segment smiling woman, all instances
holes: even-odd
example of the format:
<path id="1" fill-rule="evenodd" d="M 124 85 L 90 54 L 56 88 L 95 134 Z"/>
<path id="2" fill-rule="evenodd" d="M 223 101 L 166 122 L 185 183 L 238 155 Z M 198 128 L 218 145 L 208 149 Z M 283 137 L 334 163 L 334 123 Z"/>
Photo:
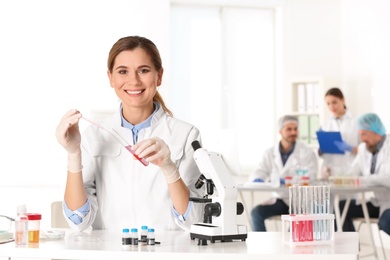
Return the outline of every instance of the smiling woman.
<path id="1" fill-rule="evenodd" d="M 196 189 L 195 184 L 200 174 L 193 157 L 192 141 L 200 141 L 200 132 L 195 126 L 175 118 L 170 113 L 157 89 L 162 83 L 163 69 L 160 54 L 155 44 L 147 38 L 138 36 L 128 36 L 120 39 L 112 46 L 108 59 L 108 76 L 110 84 L 121 102 L 115 114 L 108 117 L 98 124 L 91 125 L 81 134 L 79 128 L 79 121 L 82 117 L 81 113 L 74 109 L 69 110 L 61 119 L 56 131 L 56 138 L 68 154 L 68 172 L 63 205 L 65 214 L 70 227 L 76 230 L 84 230 L 92 226 L 95 229 L 119 230 L 127 225 L 140 226 L 144 224 L 164 230 L 188 229 L 191 224 L 198 222 L 202 219 L 202 206 L 190 202 L 190 195 L 200 197 L 205 193 L 200 189 Z M 128 153 L 123 145 L 105 129 L 109 129 L 123 137 L 124 141 L 132 146 L 133 154 Z M 133 159 L 132 154 L 147 162 L 142 164 Z M 117 218 L 114 212 L 122 212 Z"/>

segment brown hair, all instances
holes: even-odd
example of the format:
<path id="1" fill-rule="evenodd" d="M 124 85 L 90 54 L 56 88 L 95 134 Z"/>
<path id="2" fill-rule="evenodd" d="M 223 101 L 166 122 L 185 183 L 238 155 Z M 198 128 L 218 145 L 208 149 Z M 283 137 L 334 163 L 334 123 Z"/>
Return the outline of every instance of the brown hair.
<path id="1" fill-rule="evenodd" d="M 109 53 L 107 64 L 108 70 L 112 73 L 113 68 L 115 59 L 120 52 L 128 50 L 133 50 L 139 48 L 143 49 L 151 58 L 154 66 L 157 71 L 163 70 L 161 57 L 159 52 L 155 44 L 150 40 L 144 37 L 136 36 L 127 36 L 129 37 L 124 37 L 118 40 L 112 47 Z M 173 114 L 167 107 L 164 102 L 162 97 L 159 92 L 156 92 L 155 96 L 153 97 L 153 101 L 160 103 L 164 111 L 171 116 L 173 116 Z"/>
<path id="2" fill-rule="evenodd" d="M 339 88 L 335 87 L 330 89 L 326 92 L 325 97 L 328 96 L 333 96 L 344 100 L 344 96 L 342 92 Z M 346 110 L 346 106 L 344 103 L 344 107 Z"/>

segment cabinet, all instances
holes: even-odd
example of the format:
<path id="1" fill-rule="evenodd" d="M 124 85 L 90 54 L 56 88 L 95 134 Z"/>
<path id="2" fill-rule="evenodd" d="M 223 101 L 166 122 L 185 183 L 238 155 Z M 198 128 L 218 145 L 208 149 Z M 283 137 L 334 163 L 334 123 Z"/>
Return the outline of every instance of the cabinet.
<path id="1" fill-rule="evenodd" d="M 320 119 L 322 110 L 323 94 L 323 85 L 321 79 L 310 79 L 304 80 L 295 81 L 291 83 L 292 89 L 292 114 L 297 116 L 299 121 L 299 135 L 298 139 L 303 142 L 309 145 L 314 147 L 318 147 L 318 142 L 316 132 L 320 127 Z"/>

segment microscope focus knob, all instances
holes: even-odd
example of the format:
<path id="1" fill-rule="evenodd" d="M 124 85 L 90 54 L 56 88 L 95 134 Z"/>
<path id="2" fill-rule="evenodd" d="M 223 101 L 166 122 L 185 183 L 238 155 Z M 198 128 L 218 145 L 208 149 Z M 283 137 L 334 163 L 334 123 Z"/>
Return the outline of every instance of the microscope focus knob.
<path id="1" fill-rule="evenodd" d="M 200 142 L 197 140 L 196 140 L 191 143 L 191 144 L 193 148 L 194 152 L 195 151 L 200 148 L 201 148 Z"/>
<path id="2" fill-rule="evenodd" d="M 215 203 L 207 203 L 204 208 L 204 215 L 207 216 L 214 216 L 218 217 L 221 213 L 221 205 L 217 202 Z"/>
<path id="3" fill-rule="evenodd" d="M 237 215 L 241 215 L 244 211 L 244 207 L 242 203 L 241 202 L 237 202 Z"/>

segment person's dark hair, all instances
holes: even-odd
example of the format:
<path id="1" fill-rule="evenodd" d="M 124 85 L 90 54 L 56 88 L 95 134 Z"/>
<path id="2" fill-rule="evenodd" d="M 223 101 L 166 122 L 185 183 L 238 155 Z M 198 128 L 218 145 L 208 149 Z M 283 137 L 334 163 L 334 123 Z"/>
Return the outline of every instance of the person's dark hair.
<path id="1" fill-rule="evenodd" d="M 115 59 L 122 51 L 133 50 L 137 48 L 143 49 L 151 58 L 156 70 L 158 71 L 163 70 L 161 57 L 159 52 L 155 44 L 150 40 L 144 37 L 138 36 L 127 36 L 129 37 L 124 37 L 118 40 L 112 47 L 109 53 L 107 64 L 108 69 L 112 74 Z M 162 96 L 157 91 L 154 97 L 153 101 L 160 103 L 164 111 L 168 114 L 172 116 L 173 114 L 167 107 L 164 102 Z"/>
<path id="2" fill-rule="evenodd" d="M 344 96 L 342 92 L 339 88 L 338 88 L 335 87 L 330 89 L 326 92 L 325 97 L 328 96 L 333 96 L 344 100 Z M 344 103 L 344 107 L 346 110 L 346 106 Z"/>

